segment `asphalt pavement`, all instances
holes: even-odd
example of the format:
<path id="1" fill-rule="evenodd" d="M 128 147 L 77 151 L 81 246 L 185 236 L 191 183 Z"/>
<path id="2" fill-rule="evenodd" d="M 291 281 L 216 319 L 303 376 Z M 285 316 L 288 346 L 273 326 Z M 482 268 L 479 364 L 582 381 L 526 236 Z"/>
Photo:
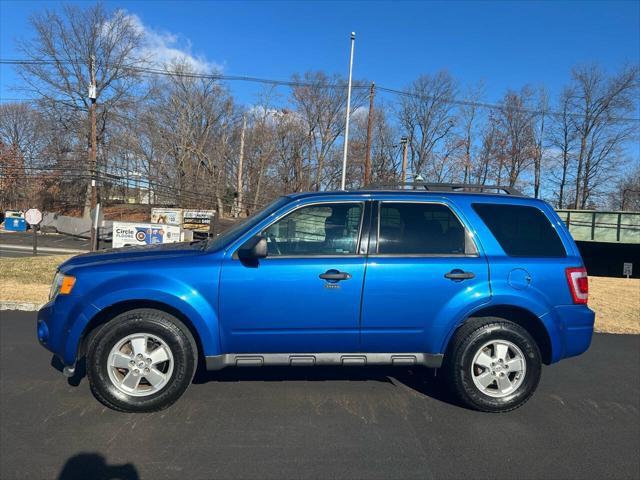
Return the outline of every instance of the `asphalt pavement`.
<path id="1" fill-rule="evenodd" d="M 38 233 L 37 243 L 38 247 L 38 255 L 58 255 L 89 250 L 89 240 L 74 236 L 51 233 L 44 234 Z M 0 258 L 15 258 L 32 256 L 33 235 L 31 231 L 25 232 L 14 232 L 0 231 Z"/>
<path id="2" fill-rule="evenodd" d="M 520 409 L 506 414 L 488 414 L 471 411 L 454 404 L 425 370 L 400 368 L 251 368 L 199 374 L 184 396 L 170 409 L 152 414 L 121 414 L 105 408 L 91 397 L 86 378 L 67 379 L 50 366 L 51 356 L 39 346 L 35 337 L 35 313 L 0 311 L 0 479 L 113 479 L 344 478 L 362 479 L 499 478 L 503 479 L 640 478 L 640 336 L 597 334 L 587 354 L 544 368 L 540 387 L 533 399 Z"/>

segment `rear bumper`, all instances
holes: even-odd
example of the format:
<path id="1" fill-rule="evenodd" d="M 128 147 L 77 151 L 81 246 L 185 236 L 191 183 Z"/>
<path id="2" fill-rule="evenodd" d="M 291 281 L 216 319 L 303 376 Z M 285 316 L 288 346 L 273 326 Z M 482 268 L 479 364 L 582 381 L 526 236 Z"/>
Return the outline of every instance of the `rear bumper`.
<path id="1" fill-rule="evenodd" d="M 553 322 L 556 327 L 556 335 L 552 335 L 552 362 L 579 355 L 585 352 L 590 346 L 593 334 L 595 318 L 595 313 L 585 305 L 566 305 L 556 307 L 548 314 L 553 318 Z"/>

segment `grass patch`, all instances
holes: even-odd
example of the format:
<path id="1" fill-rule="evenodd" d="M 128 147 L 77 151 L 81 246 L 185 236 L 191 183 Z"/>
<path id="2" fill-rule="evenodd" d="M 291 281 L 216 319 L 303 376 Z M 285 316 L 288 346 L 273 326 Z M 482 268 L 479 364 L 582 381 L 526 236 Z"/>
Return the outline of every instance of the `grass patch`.
<path id="1" fill-rule="evenodd" d="M 596 313 L 596 331 L 614 333 L 631 333 L 636 334 L 640 333 L 640 279 L 613 278 L 603 277 L 589 277 L 589 305 Z"/>
<path id="2" fill-rule="evenodd" d="M 43 304 L 47 302 L 49 293 L 50 285 L 29 283 L 20 283 L 9 280 L 0 280 L 0 301 L 8 302 L 27 303 Z"/>
<path id="3" fill-rule="evenodd" d="M 11 258 L 4 258 L 0 259 L 0 281 L 11 280 L 20 283 L 41 283 L 50 284 L 58 266 L 72 256 L 70 255 L 60 255 L 58 256 L 42 256 Z"/>
<path id="4" fill-rule="evenodd" d="M 0 259 L 0 301 L 23 302 L 43 303 L 47 301 L 49 289 L 57 267 L 71 256 L 66 254 L 58 256 L 42 256 Z"/>
<path id="5" fill-rule="evenodd" d="M 632 279 L 597 277 L 589 277 L 590 289 L 589 305 L 596 313 L 596 331 L 614 333 L 627 333 L 640 334 L 640 279 Z M 0 301 L 46 303 L 50 286 L 57 266 L 72 256 L 68 255 L 52 256 L 28 257 L 10 259 L 0 259 Z"/>

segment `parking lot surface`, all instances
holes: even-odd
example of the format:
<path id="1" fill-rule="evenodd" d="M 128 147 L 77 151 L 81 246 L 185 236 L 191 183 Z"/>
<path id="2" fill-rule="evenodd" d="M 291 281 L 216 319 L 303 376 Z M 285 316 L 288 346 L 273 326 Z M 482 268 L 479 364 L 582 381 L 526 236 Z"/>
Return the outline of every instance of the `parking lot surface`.
<path id="1" fill-rule="evenodd" d="M 68 235 L 54 234 L 38 234 L 38 255 L 44 256 L 49 255 L 58 255 L 62 254 L 89 250 L 89 240 Z M 0 231 L 0 258 L 17 258 L 21 257 L 32 256 L 32 247 L 33 241 L 32 232 L 12 232 Z"/>
<path id="2" fill-rule="evenodd" d="M 453 404 L 437 383 L 421 369 L 359 368 L 236 369 L 200 374 L 187 392 L 171 409 L 152 414 L 121 414 L 106 409 L 92 397 L 85 377 L 68 380 L 50 366 L 51 356 L 36 343 L 34 313 L 0 311 L 0 479 L 99 478 L 152 479 L 301 478 L 413 478 L 417 479 L 444 478 L 640 478 L 640 336 L 596 335 L 592 347 L 585 355 L 544 368 L 540 387 L 532 400 L 519 410 L 504 415 L 473 412 Z"/>

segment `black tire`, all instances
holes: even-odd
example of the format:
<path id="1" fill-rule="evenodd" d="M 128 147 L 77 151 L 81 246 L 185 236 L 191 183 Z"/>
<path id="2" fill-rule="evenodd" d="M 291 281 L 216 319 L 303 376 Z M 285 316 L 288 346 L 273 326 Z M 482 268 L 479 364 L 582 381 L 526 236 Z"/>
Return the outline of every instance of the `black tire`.
<path id="1" fill-rule="evenodd" d="M 530 334 L 521 326 L 513 322 L 497 317 L 473 318 L 461 326 L 452 339 L 445 355 L 444 373 L 448 387 L 452 390 L 453 394 L 465 405 L 473 409 L 486 412 L 500 413 L 511 411 L 521 406 L 529 400 L 535 391 L 540 379 L 542 362 L 539 348 Z M 472 376 L 472 366 L 474 357 L 481 347 L 492 340 L 505 340 L 514 344 L 520 349 L 524 357 L 526 368 L 525 375 L 520 384 L 512 393 L 500 398 L 488 395 L 475 385 Z"/>
<path id="2" fill-rule="evenodd" d="M 180 321 L 166 312 L 150 309 L 136 309 L 120 314 L 101 327 L 97 335 L 91 338 L 87 349 L 86 362 L 87 374 L 92 392 L 99 401 L 111 409 L 124 412 L 151 412 L 165 409 L 176 401 L 186 390 L 192 381 L 196 368 L 198 355 L 196 343 L 188 328 Z M 110 378 L 108 371 L 109 353 L 116 343 L 129 335 L 142 332 L 151 334 L 162 340 L 169 348 L 173 357 L 173 370 L 166 384 L 157 392 L 144 396 L 130 395 L 117 388 Z"/>

